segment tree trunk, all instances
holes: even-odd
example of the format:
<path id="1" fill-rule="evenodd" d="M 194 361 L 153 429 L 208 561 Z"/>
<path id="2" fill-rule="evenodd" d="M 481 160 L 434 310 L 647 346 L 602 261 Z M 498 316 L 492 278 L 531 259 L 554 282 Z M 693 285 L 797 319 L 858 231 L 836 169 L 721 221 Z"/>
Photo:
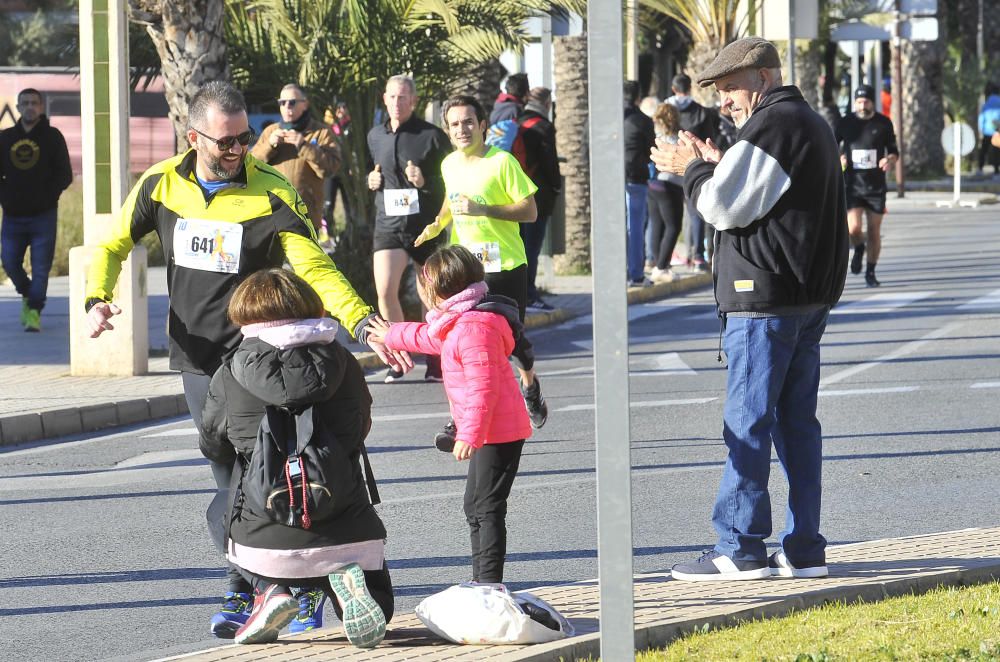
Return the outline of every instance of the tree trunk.
<path id="1" fill-rule="evenodd" d="M 490 114 L 495 104 L 496 99 L 500 92 L 500 83 L 508 73 L 506 69 L 498 59 L 493 59 L 479 65 L 470 71 L 468 76 L 464 77 L 451 88 L 451 95 L 467 95 L 475 97 L 483 106 L 487 114 Z"/>
<path id="2" fill-rule="evenodd" d="M 558 94 L 555 116 L 558 154 L 566 160 L 561 167 L 565 177 L 564 186 L 566 234 L 566 254 L 556 256 L 555 263 L 559 273 L 589 273 L 591 268 L 591 223 L 589 162 L 589 119 L 587 41 L 585 35 L 554 38 L 555 83 Z"/>
<path id="3" fill-rule="evenodd" d="M 700 104 L 707 107 L 715 107 L 718 98 L 714 85 L 703 89 L 697 82 L 698 76 L 709 67 L 723 46 L 713 41 L 699 41 L 693 43 L 689 51 L 687 63 L 685 64 L 683 72 L 692 78 L 691 96 Z"/>
<path id="4" fill-rule="evenodd" d="M 945 53 L 944 36 L 933 42 L 915 41 L 902 41 L 902 74 L 903 130 L 905 145 L 903 164 L 908 177 L 931 177 L 943 175 L 945 156 L 940 137 L 944 127 L 944 109 L 942 89 L 943 66 Z M 892 95 L 900 94 L 899 82 L 894 80 L 892 86 Z"/>
<path id="5" fill-rule="evenodd" d="M 145 25 L 160 58 L 166 98 L 169 106 L 169 117 L 174 127 L 178 150 L 186 149 L 187 108 L 191 98 L 206 82 L 228 79 L 229 75 L 224 34 L 224 0 L 129 0 L 129 12 L 132 20 Z"/>

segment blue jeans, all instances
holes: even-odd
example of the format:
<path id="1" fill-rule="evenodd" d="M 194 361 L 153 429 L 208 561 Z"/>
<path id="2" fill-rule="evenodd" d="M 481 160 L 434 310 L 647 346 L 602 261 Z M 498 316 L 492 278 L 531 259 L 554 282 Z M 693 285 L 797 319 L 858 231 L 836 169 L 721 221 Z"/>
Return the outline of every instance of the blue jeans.
<path id="1" fill-rule="evenodd" d="M 540 252 L 543 244 L 549 220 L 549 216 L 540 217 L 533 223 L 521 223 L 519 227 L 520 235 L 524 244 L 527 262 L 527 277 L 528 281 L 527 288 L 528 302 L 532 301 L 538 297 L 538 293 L 535 283 Z"/>
<path id="2" fill-rule="evenodd" d="M 825 561 L 826 540 L 819 534 L 821 495 L 822 436 L 816 415 L 820 370 L 820 341 L 826 326 L 829 308 L 807 314 L 764 318 L 728 317 L 725 335 L 725 350 L 729 361 L 727 399 L 724 409 L 724 439 L 729 451 L 712 517 L 718 537 L 716 551 L 738 561 L 765 560 L 765 540 L 771 533 L 771 510 L 768 487 L 772 443 L 788 480 L 789 490 L 785 531 L 779 536 L 783 551 L 794 565 Z"/>
<path id="3" fill-rule="evenodd" d="M 0 257 L 3 267 L 20 295 L 26 298 L 30 308 L 40 311 L 44 308 L 50 269 L 53 261 L 56 239 L 57 209 L 53 209 L 34 216 L 17 216 L 4 214 L 0 231 Z M 31 278 L 23 268 L 24 257 L 29 246 L 31 250 Z"/>
<path id="4" fill-rule="evenodd" d="M 626 195 L 627 211 L 627 276 L 629 281 L 642 281 L 644 277 L 644 227 L 646 223 L 648 184 L 627 183 Z"/>

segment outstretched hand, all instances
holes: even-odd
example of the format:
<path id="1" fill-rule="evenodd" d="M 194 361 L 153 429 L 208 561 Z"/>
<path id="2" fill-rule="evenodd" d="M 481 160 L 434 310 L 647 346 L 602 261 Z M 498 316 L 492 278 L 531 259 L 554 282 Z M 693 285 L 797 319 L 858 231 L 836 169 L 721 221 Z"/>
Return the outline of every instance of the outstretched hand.
<path id="1" fill-rule="evenodd" d="M 435 220 L 435 221 L 427 225 L 413 243 L 415 247 L 419 247 L 424 243 L 433 239 L 439 235 L 443 229 L 443 226 L 441 225 L 439 220 Z"/>
<path id="2" fill-rule="evenodd" d="M 395 370 L 407 373 L 414 368 L 413 361 L 408 352 L 391 349 L 385 345 L 385 339 L 389 330 L 390 324 L 379 316 L 374 316 L 368 324 L 366 340 L 371 350 L 387 365 Z"/>
<path id="3" fill-rule="evenodd" d="M 113 330 L 114 326 L 108 321 L 115 315 L 121 314 L 122 310 L 115 303 L 100 302 L 93 305 L 87 315 L 87 322 L 91 338 L 98 338 L 105 330 Z"/>

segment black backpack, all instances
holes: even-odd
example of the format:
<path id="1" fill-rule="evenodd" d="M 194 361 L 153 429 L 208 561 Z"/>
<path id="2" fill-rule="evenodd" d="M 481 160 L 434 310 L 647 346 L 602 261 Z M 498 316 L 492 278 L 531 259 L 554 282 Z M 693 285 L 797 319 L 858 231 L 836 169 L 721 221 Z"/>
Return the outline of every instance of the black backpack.
<path id="1" fill-rule="evenodd" d="M 275 406 L 267 406 L 259 428 L 254 451 L 243 477 L 242 490 L 248 504 L 254 511 L 284 525 L 307 529 L 314 523 L 338 515 L 361 498 L 369 498 L 373 505 L 380 502 L 364 444 L 360 446 L 369 494 L 361 496 L 363 488 L 357 478 L 356 465 L 351 462 L 349 451 L 340 445 L 321 417 L 310 407 L 297 414 Z"/>

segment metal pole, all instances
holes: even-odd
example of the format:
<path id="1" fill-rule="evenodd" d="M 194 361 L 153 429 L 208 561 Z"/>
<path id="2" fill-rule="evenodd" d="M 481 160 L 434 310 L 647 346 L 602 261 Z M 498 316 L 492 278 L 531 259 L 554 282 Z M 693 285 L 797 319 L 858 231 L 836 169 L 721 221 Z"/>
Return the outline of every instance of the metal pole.
<path id="1" fill-rule="evenodd" d="M 961 141 L 962 137 L 961 128 L 961 123 L 956 119 L 953 124 L 953 202 L 958 207 L 960 200 L 962 155 L 961 150 L 962 146 Z"/>
<path id="2" fill-rule="evenodd" d="M 795 0 L 788 0 L 789 25 L 788 53 L 789 85 L 796 85 L 795 64 Z"/>
<path id="3" fill-rule="evenodd" d="M 592 242 L 595 422 L 601 657 L 616 662 L 634 659 L 634 622 L 630 463 L 627 302 L 625 283 L 625 196 L 622 73 L 622 6 L 620 2 L 589 1 L 587 12 L 588 37 L 589 123 Z"/>
<path id="4" fill-rule="evenodd" d="M 902 43 L 900 23 L 901 19 L 901 0 L 895 0 L 895 13 L 893 27 L 892 75 L 893 79 L 892 102 L 892 120 L 895 127 L 899 155 L 897 160 L 895 173 L 897 185 L 897 198 L 905 198 L 905 172 L 903 164 L 905 157 L 905 141 L 903 121 L 903 94 L 902 61 L 901 53 Z"/>
<path id="5" fill-rule="evenodd" d="M 882 44 L 881 40 L 873 42 L 875 55 L 873 59 L 874 63 L 874 82 L 873 87 L 876 93 L 875 105 L 877 112 L 885 114 L 889 109 L 883 108 L 882 101 L 883 79 Z"/>
<path id="6" fill-rule="evenodd" d="M 638 47 L 637 43 L 638 35 L 638 0 L 627 0 L 626 29 L 627 33 L 626 54 L 626 78 L 630 80 L 638 80 Z"/>

